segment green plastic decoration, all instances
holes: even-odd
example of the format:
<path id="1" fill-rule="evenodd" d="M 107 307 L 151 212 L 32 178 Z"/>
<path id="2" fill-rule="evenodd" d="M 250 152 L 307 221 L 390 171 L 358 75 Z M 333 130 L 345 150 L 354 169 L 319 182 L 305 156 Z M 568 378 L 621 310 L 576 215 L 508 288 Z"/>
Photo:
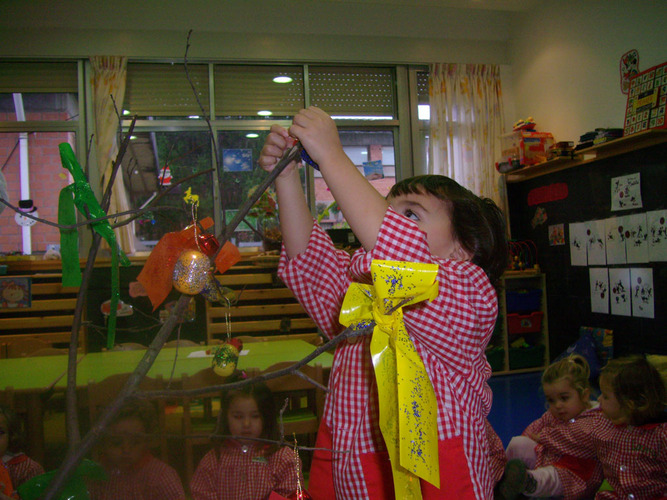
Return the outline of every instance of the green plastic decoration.
<path id="1" fill-rule="evenodd" d="M 89 500 L 89 495 L 86 483 L 86 480 L 108 480 L 108 476 L 104 469 L 97 463 L 88 459 L 84 459 L 71 476 L 58 496 L 57 500 Z M 36 500 L 44 496 L 50 483 L 54 477 L 57 471 L 55 470 L 32 478 L 18 487 L 17 490 L 22 500 Z"/>
<path id="2" fill-rule="evenodd" d="M 61 190 L 59 198 L 58 223 L 62 226 L 76 224 L 75 206 L 83 216 L 88 219 L 103 218 L 106 214 L 95 197 L 91 187 L 69 143 L 61 143 L 59 147 L 62 165 L 72 174 L 74 182 Z M 118 267 L 119 261 L 124 266 L 130 266 L 130 261 L 118 246 L 115 233 L 108 220 L 103 220 L 91 224 L 93 230 L 106 240 L 111 250 L 111 291 L 110 312 L 107 331 L 107 348 L 111 349 L 115 342 L 115 336 L 117 309 L 119 298 L 119 276 Z M 79 261 L 78 240 L 78 234 L 77 229 L 60 229 L 61 239 L 62 273 L 62 285 L 68 287 L 77 287 L 81 285 L 82 277 Z"/>

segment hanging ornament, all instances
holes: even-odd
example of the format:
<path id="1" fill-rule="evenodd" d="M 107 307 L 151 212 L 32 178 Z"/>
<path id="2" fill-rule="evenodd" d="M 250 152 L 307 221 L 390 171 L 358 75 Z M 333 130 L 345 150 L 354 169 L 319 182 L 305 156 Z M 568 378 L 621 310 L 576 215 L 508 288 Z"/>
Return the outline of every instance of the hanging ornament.
<path id="1" fill-rule="evenodd" d="M 166 187 L 171 186 L 172 182 L 172 174 L 170 169 L 168 165 L 162 169 L 159 180 L 161 186 Z"/>
<path id="2" fill-rule="evenodd" d="M 33 225 L 37 222 L 33 219 L 25 216 L 22 214 L 28 213 L 34 217 L 38 217 L 37 208 L 33 204 L 33 199 L 28 199 L 26 200 L 20 200 L 18 208 L 19 208 L 20 212 L 16 213 L 15 218 L 15 222 L 20 226 L 28 227 Z"/>
<path id="3" fill-rule="evenodd" d="M 211 302 L 227 302 L 228 304 L 235 303 L 237 300 L 236 292 L 229 288 L 221 286 L 211 270 L 207 275 L 204 286 L 200 293 L 207 300 Z"/>
<path id="4" fill-rule="evenodd" d="M 117 305 L 117 311 L 116 316 L 118 317 L 129 316 L 133 314 L 133 309 L 132 305 L 124 303 L 123 301 L 119 299 Z M 107 300 L 102 303 L 100 309 L 104 316 L 109 316 L 111 312 L 111 300 Z"/>
<path id="5" fill-rule="evenodd" d="M 195 295 L 202 291 L 205 285 L 210 266 L 210 261 L 208 257 L 202 253 L 196 250 L 186 250 L 181 253 L 174 267 L 172 279 L 174 288 L 180 292 L 189 295 Z"/>
<path id="6" fill-rule="evenodd" d="M 217 240 L 214 235 L 206 233 L 201 233 L 196 236 L 196 242 L 197 246 L 201 252 L 210 257 L 213 256 L 220 246 L 219 242 Z"/>
<path id="7" fill-rule="evenodd" d="M 235 370 L 237 365 L 239 354 L 242 348 L 242 341 L 238 339 L 228 339 L 222 344 L 213 349 L 213 353 L 212 366 L 215 373 L 222 377 L 229 377 Z"/>

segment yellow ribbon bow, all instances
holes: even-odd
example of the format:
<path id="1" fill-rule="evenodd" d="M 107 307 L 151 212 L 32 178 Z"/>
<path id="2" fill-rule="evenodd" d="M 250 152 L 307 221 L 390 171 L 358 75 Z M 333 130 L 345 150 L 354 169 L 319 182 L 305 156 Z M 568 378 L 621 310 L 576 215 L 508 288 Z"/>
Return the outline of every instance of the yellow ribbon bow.
<path id="1" fill-rule="evenodd" d="M 371 265 L 373 286 L 354 283 L 350 286 L 344 298 L 339 319 L 341 324 L 347 326 L 358 323 L 367 323 L 371 318 L 375 323 L 370 346 L 378 390 L 380 428 L 390 456 L 396 498 L 409 499 L 422 499 L 419 477 L 439 488 L 438 432 L 437 427 L 437 402 L 433 388 L 423 363 L 410 339 L 403 321 L 402 307 L 425 300 L 432 300 L 438 295 L 437 264 L 414 263 L 382 260 L 374 260 Z"/>

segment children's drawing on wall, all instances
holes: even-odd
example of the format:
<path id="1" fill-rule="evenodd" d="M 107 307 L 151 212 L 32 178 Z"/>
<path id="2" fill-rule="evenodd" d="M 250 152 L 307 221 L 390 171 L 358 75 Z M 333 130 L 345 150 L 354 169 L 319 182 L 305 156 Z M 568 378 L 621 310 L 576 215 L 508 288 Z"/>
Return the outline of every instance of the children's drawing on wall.
<path id="1" fill-rule="evenodd" d="M 587 257 L 588 265 L 606 265 L 605 244 L 605 229 L 603 220 L 598 220 L 596 221 L 589 221 L 587 224 L 586 234 L 587 252 Z"/>
<path id="2" fill-rule="evenodd" d="M 632 299 L 632 315 L 637 317 L 654 318 L 654 299 L 653 276 L 652 268 L 631 268 L 630 273 Z"/>
<path id="3" fill-rule="evenodd" d="M 640 173 L 637 173 L 628 175 L 617 177 L 611 179 L 611 211 L 615 211 L 633 209 L 642 207 Z"/>
<path id="4" fill-rule="evenodd" d="M 627 216 L 625 238 L 627 263 L 647 263 L 649 255 L 648 250 L 648 237 L 646 213 L 642 213 Z"/>
<path id="5" fill-rule="evenodd" d="M 646 212 L 648 240 L 648 253 L 650 262 L 667 261 L 667 210 L 657 210 L 657 211 Z"/>
<path id="6" fill-rule="evenodd" d="M 604 220 L 605 233 L 605 247 L 607 264 L 611 265 L 616 264 L 626 264 L 626 255 L 624 229 L 625 217 L 613 217 Z"/>
<path id="7" fill-rule="evenodd" d="M 6 309 L 25 308 L 31 308 L 31 278 L 21 277 L 23 278 L 4 278 L 0 279 L 0 308 Z"/>
<path id="8" fill-rule="evenodd" d="M 569 226 L 569 237 L 571 261 L 571 266 L 587 266 L 587 236 L 586 238 L 587 227 L 586 223 L 571 223 Z"/>
<path id="9" fill-rule="evenodd" d="M 548 226 L 548 231 L 549 245 L 552 246 L 565 245 L 564 224 L 556 224 Z"/>
<path id="10" fill-rule="evenodd" d="M 627 268 L 609 268 L 609 275 L 611 314 L 623 316 L 631 316 L 632 312 L 631 305 L 630 276 L 630 270 Z"/>
<path id="11" fill-rule="evenodd" d="M 547 220 L 547 214 L 546 210 L 542 207 L 538 207 L 535 212 L 534 216 L 531 220 L 531 225 L 534 230 L 538 225 L 544 224 Z"/>
<path id="12" fill-rule="evenodd" d="M 609 313 L 609 280 L 607 268 L 589 268 L 590 284 L 591 306 L 592 312 L 607 314 Z"/>

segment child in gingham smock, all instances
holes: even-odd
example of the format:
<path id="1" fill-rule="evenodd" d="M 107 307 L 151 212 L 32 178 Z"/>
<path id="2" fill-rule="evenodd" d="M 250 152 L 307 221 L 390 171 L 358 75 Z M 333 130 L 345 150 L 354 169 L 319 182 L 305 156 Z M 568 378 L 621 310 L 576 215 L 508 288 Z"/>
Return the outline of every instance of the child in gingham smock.
<path id="1" fill-rule="evenodd" d="M 432 301 L 404 308 L 404 319 L 409 336 L 423 362 L 434 389 L 438 407 L 437 416 L 440 490 L 421 480 L 422 498 L 491 498 L 493 485 L 489 469 L 485 419 L 491 405 L 491 393 L 487 383 L 491 371 L 484 353 L 497 317 L 497 297 L 492 282 L 499 277 L 508 262 L 502 214 L 491 200 L 483 200 L 444 176 L 420 176 L 396 184 L 385 201 L 344 154 L 333 119 L 315 106 L 297 113 L 288 133 L 299 139 L 319 168 L 346 219 L 364 247 L 352 256 L 335 248 L 327 233 L 312 220 L 296 168 L 290 166 L 276 179 L 276 187 L 284 246 L 278 273 L 328 338 L 344 330 L 338 320 L 342 300 L 351 282 L 370 283 L 370 265 L 374 259 L 438 264 L 439 295 Z M 369 335 L 339 343 L 332 368 L 323 419 L 316 446 L 331 449 L 333 453 L 319 451 L 314 454 L 308 490 L 315 499 L 377 499 L 394 498 L 391 468 L 382 435 L 379 430 L 377 390 L 369 348 Z M 286 130 L 274 124 L 260 156 L 259 165 L 271 171 L 291 141 Z"/>

